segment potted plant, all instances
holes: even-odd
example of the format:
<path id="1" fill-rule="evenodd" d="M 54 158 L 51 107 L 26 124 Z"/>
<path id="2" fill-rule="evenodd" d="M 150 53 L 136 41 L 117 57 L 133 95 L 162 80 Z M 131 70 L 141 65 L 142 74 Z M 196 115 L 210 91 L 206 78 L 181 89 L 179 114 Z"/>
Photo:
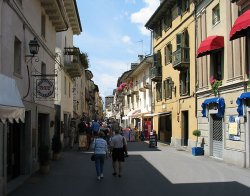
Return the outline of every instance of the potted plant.
<path id="1" fill-rule="evenodd" d="M 199 138 L 201 134 L 200 130 L 194 130 L 193 133 L 194 136 L 196 136 L 196 147 L 193 147 L 192 150 L 192 154 L 195 156 L 204 155 L 204 149 L 201 147 L 197 147 L 198 140 L 198 136 Z"/>
<path id="2" fill-rule="evenodd" d="M 42 144 L 39 146 L 38 153 L 39 160 L 40 166 L 40 172 L 44 174 L 48 173 L 50 168 L 49 166 L 50 156 L 49 150 L 49 146 L 44 144 Z"/>
<path id="3" fill-rule="evenodd" d="M 53 156 L 53 160 L 58 160 L 60 157 L 60 153 L 62 148 L 62 144 L 60 138 L 60 137 L 55 135 L 52 139 L 52 146 Z"/>

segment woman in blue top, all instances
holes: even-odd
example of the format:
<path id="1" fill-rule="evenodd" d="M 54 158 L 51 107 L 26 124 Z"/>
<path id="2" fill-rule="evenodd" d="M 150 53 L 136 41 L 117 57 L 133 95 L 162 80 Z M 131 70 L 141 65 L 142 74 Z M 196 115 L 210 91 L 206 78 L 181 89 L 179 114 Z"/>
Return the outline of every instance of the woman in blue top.
<path id="1" fill-rule="evenodd" d="M 92 149 L 94 149 L 95 159 L 95 164 L 97 176 L 97 180 L 99 180 L 103 178 L 103 171 L 104 161 L 105 157 L 108 158 L 108 149 L 106 140 L 102 139 L 106 136 L 105 135 L 101 130 L 98 134 L 98 137 L 95 139 L 94 140 L 92 144 Z"/>

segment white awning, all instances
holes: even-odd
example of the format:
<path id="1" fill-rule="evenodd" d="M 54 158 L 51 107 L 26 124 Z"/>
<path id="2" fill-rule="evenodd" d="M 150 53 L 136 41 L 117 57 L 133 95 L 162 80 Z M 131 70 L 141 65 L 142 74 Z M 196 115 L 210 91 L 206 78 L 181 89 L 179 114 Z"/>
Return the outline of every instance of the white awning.
<path id="1" fill-rule="evenodd" d="M 133 110 L 128 113 L 127 116 L 129 117 L 139 113 L 141 113 L 141 109 L 138 108 L 138 109 Z"/>
<path id="2" fill-rule="evenodd" d="M 20 96 L 18 89 L 16 85 L 16 81 L 13 79 L 4 75 L 0 74 L 0 118 L 3 123 L 5 123 L 7 119 L 12 123 L 14 119 L 15 119 L 17 123 L 19 119 L 23 122 L 24 122 L 25 116 L 25 109 Z"/>
<path id="3" fill-rule="evenodd" d="M 128 116 L 124 116 L 123 115 L 122 120 L 127 120 L 128 118 Z"/>

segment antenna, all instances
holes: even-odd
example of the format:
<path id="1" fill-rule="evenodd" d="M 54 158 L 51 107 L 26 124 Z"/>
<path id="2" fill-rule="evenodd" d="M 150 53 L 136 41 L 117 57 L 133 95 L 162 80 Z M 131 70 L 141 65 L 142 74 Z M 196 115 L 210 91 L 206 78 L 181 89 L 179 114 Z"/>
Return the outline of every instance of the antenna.
<path id="1" fill-rule="evenodd" d="M 143 40 L 140 40 L 135 43 L 139 43 L 140 41 L 141 45 L 141 51 L 142 53 L 141 54 L 143 55 Z"/>

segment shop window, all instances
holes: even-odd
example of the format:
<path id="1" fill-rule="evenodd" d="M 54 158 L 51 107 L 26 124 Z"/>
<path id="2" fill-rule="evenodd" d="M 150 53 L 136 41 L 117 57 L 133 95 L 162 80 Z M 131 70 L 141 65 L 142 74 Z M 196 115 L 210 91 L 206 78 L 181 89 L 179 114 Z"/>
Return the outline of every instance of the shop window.
<path id="1" fill-rule="evenodd" d="M 220 22 L 220 9 L 219 4 L 215 6 L 212 11 L 212 24 L 215 25 Z"/>

